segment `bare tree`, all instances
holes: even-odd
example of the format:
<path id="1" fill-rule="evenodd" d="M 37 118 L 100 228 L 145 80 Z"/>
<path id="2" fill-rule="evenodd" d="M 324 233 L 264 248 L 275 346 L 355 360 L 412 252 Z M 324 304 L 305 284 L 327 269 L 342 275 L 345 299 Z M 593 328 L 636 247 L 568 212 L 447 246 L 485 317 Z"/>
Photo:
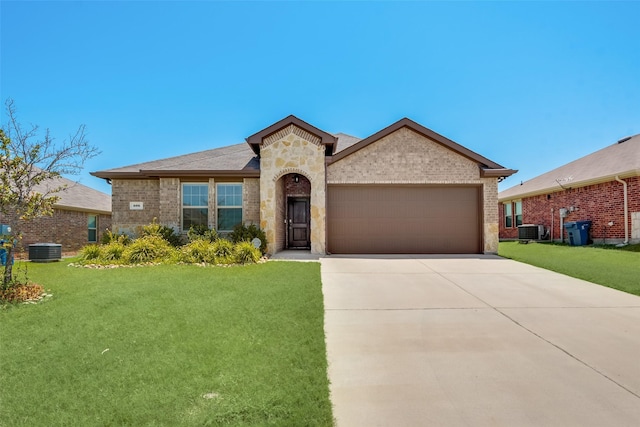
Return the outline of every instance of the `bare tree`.
<path id="1" fill-rule="evenodd" d="M 17 119 L 13 100 L 9 99 L 5 103 L 8 122 L 0 131 L 0 213 L 13 216 L 26 222 L 38 217 L 53 215 L 53 207 L 59 199 L 58 193 L 65 190 L 66 186 L 58 179 L 62 174 L 79 174 L 87 160 L 99 154 L 99 150 L 90 144 L 86 138 L 84 125 L 80 125 L 75 133 L 69 136 L 69 139 L 57 144 L 47 128 L 43 137 L 39 137 L 39 126 L 31 125 L 25 131 Z M 14 244 L 7 244 L 7 259 L 2 284 L 4 288 L 12 284 L 12 260 L 14 249 Z M 11 235 L 7 236 L 11 242 L 21 240 L 20 220 L 12 225 Z"/>

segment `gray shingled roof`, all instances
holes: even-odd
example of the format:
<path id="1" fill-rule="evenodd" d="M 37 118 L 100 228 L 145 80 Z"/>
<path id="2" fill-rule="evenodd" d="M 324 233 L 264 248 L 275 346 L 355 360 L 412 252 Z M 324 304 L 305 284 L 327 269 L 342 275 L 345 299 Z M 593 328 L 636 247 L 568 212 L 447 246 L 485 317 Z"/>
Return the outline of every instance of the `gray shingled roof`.
<path id="1" fill-rule="evenodd" d="M 355 144 L 362 139 L 353 136 L 342 133 L 332 134 L 339 139 L 334 153 L 335 154 Z"/>
<path id="2" fill-rule="evenodd" d="M 640 133 L 622 142 L 614 144 L 548 172 L 499 193 L 499 197 L 501 201 L 559 191 L 563 188 L 574 188 L 612 180 L 617 176 L 626 177 L 640 175 Z"/>
<path id="3" fill-rule="evenodd" d="M 149 174 L 170 172 L 175 171 L 181 173 L 199 171 L 253 172 L 259 172 L 259 160 L 248 144 L 241 143 L 234 145 L 168 158 L 121 167 L 92 173 L 92 175 L 103 178 L 139 174 L 143 171 Z M 338 139 L 337 151 L 345 149 L 358 142 L 361 139 L 342 133 L 334 134 Z"/>
<path id="4" fill-rule="evenodd" d="M 77 210 L 98 213 L 106 213 L 111 214 L 112 209 L 111 204 L 111 196 L 105 193 L 75 182 L 64 177 L 60 177 L 51 181 L 42 183 L 34 188 L 35 190 L 42 193 L 46 193 L 49 188 L 55 188 L 66 185 L 67 189 L 54 194 L 60 198 L 54 207 L 65 209 Z"/>
<path id="5" fill-rule="evenodd" d="M 247 170 L 259 170 L 259 162 L 256 156 L 251 149 L 246 143 L 233 145 L 164 159 L 163 159 L 116 168 L 94 173 L 94 175 L 99 176 L 103 173 L 107 174 L 138 173 L 143 170 L 150 171 L 156 170 L 161 171 L 210 170 L 234 170 L 238 171 Z"/>

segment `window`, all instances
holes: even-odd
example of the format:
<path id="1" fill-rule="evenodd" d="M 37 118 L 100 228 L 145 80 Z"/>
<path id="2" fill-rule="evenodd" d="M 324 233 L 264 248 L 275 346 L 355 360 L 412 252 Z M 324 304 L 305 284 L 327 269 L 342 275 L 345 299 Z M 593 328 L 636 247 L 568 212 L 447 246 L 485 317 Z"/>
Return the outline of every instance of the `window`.
<path id="1" fill-rule="evenodd" d="M 98 232 L 98 219 L 97 215 L 88 215 L 88 242 L 93 242 L 93 243 L 97 242 Z"/>
<path id="2" fill-rule="evenodd" d="M 217 184 L 217 231 L 232 231 L 235 225 L 242 223 L 242 184 L 233 183 Z"/>
<path id="3" fill-rule="evenodd" d="M 510 202 L 504 204 L 504 212 L 505 224 L 505 228 L 509 228 L 513 227 L 512 203 Z"/>
<path id="4" fill-rule="evenodd" d="M 504 203 L 504 208 L 505 228 L 509 228 L 516 227 L 523 224 L 523 220 L 522 205 L 522 201 L 512 202 Z"/>
<path id="5" fill-rule="evenodd" d="M 522 201 L 518 201 L 514 203 L 515 207 L 515 225 L 517 226 L 522 225 L 523 221 L 522 206 Z"/>
<path id="6" fill-rule="evenodd" d="M 182 230 L 189 230 L 191 226 L 196 226 L 200 225 L 208 227 L 208 184 L 198 183 L 189 184 L 185 183 L 182 187 Z"/>

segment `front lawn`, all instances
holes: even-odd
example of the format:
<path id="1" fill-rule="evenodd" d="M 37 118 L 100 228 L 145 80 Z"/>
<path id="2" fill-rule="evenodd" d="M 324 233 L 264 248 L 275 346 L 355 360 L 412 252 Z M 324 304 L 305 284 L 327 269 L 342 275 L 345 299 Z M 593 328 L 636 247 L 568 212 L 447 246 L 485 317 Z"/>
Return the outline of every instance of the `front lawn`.
<path id="1" fill-rule="evenodd" d="M 640 295 L 640 252 L 629 250 L 610 249 L 586 246 L 570 246 L 542 243 L 521 244 L 517 242 L 501 242 L 499 246 L 499 255 L 540 267 L 637 295 Z"/>
<path id="2" fill-rule="evenodd" d="M 0 306 L 0 424 L 4 426 L 48 425 L 119 426 L 182 426 L 227 425 L 327 426 L 332 424 L 323 327 L 323 307 L 319 263 L 276 262 L 240 267 L 206 267 L 170 265 L 102 270 L 69 267 L 62 262 L 50 264 L 28 264 L 30 279 L 43 285 L 53 296 L 36 305 Z"/>

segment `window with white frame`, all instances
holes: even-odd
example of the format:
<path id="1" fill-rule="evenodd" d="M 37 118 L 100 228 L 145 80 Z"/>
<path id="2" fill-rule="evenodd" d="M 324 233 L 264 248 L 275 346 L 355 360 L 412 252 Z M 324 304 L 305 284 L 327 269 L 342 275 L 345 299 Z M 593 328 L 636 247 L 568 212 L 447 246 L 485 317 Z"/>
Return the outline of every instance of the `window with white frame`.
<path id="1" fill-rule="evenodd" d="M 522 225 L 523 221 L 522 201 L 517 201 L 514 203 L 515 219 L 515 225 L 517 226 Z"/>
<path id="2" fill-rule="evenodd" d="M 209 186 L 205 183 L 182 183 L 182 230 L 188 230 L 193 226 L 203 226 L 208 227 L 208 211 L 209 213 L 208 202 L 209 199 L 208 194 Z"/>
<path id="3" fill-rule="evenodd" d="M 505 228 L 509 228 L 516 227 L 523 224 L 523 216 L 522 201 L 516 201 L 514 202 L 508 202 L 503 204 L 504 212 Z"/>
<path id="4" fill-rule="evenodd" d="M 88 215 L 88 242 L 94 243 L 97 242 L 98 238 L 98 219 L 97 215 Z"/>
<path id="5" fill-rule="evenodd" d="M 513 203 L 509 202 L 508 203 L 504 203 L 504 210 L 505 228 L 512 228 L 513 226 L 513 215 L 512 204 Z"/>
<path id="6" fill-rule="evenodd" d="M 217 202 L 217 230 L 224 232 L 232 231 L 235 226 L 242 223 L 243 216 L 242 207 L 242 199 L 243 187 L 241 183 L 218 183 L 216 188 Z"/>

